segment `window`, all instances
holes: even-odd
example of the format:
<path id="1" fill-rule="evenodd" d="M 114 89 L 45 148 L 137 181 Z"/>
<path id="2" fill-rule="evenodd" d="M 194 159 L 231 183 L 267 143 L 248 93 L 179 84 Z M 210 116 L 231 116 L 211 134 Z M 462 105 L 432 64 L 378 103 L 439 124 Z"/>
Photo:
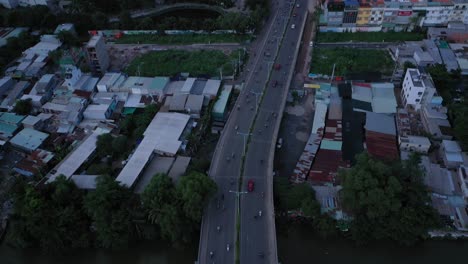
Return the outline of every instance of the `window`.
<path id="1" fill-rule="evenodd" d="M 420 102 L 420 99 L 417 99 L 414 101 L 419 102 Z"/>
<path id="2" fill-rule="evenodd" d="M 418 96 L 421 96 L 422 94 L 422 92 L 418 92 Z"/>

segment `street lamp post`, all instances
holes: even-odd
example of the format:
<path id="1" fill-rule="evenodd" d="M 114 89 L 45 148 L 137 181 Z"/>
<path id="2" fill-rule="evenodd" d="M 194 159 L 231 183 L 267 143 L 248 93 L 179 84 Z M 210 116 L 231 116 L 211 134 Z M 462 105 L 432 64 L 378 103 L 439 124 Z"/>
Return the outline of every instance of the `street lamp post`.
<path id="1" fill-rule="evenodd" d="M 264 93 L 262 92 L 259 93 L 257 92 L 250 91 L 250 93 L 254 94 L 256 99 L 256 112 L 258 111 L 259 101 L 258 97 L 262 95 Z"/>

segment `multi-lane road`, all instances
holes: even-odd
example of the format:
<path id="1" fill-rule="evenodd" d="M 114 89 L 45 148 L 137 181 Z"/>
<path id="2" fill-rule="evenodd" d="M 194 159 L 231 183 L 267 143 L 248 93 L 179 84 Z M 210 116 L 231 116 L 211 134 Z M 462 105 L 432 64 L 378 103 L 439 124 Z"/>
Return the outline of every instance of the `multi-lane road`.
<path id="1" fill-rule="evenodd" d="M 276 236 L 274 226 L 274 211 L 272 202 L 271 159 L 274 150 L 276 127 L 285 93 L 294 66 L 292 62 L 297 50 L 301 26 L 307 12 L 307 0 L 281 1 L 272 9 L 272 15 L 267 24 L 263 37 L 250 55 L 254 62 L 248 66 L 249 73 L 245 81 L 244 87 L 228 120 L 218 143 L 209 173 L 218 186 L 218 191 L 206 209 L 202 224 L 198 259 L 199 263 L 235 263 L 236 255 L 237 224 L 240 224 L 239 250 L 241 263 L 277 263 L 276 244 Z M 241 176 L 242 158 L 245 154 L 242 186 L 239 193 L 238 183 Z M 249 178 L 255 182 L 254 192 L 248 192 L 246 186 Z M 274 67 L 275 63 L 281 66 Z"/>

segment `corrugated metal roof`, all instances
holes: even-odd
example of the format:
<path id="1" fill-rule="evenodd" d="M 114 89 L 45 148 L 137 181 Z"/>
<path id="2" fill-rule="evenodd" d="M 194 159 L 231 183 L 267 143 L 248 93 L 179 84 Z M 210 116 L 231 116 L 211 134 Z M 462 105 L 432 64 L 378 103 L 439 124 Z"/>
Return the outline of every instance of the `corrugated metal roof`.
<path id="1" fill-rule="evenodd" d="M 151 83 L 149 88 L 153 90 L 158 90 L 163 91 L 166 86 L 169 82 L 170 81 L 169 77 L 154 77 L 152 82 Z"/>
<path id="2" fill-rule="evenodd" d="M 232 85 L 224 85 L 220 95 L 218 99 L 214 105 L 212 112 L 215 113 L 223 114 L 224 113 L 227 106 L 228 100 L 232 91 Z"/>
<path id="3" fill-rule="evenodd" d="M 10 140 L 10 143 L 25 149 L 29 151 L 33 151 L 37 149 L 48 137 L 49 135 L 46 133 L 41 132 L 30 128 L 25 128 Z"/>
<path id="4" fill-rule="evenodd" d="M 369 112 L 367 113 L 366 114 L 366 123 L 365 128 L 367 131 L 371 131 L 386 134 L 392 135 L 396 135 L 396 132 L 395 119 L 393 115 L 391 116 L 384 114 L 380 114 Z"/>

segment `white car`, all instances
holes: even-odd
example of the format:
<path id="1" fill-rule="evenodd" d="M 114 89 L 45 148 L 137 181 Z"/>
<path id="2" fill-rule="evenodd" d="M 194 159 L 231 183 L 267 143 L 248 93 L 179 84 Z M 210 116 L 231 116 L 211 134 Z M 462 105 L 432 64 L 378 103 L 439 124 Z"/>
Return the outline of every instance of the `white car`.
<path id="1" fill-rule="evenodd" d="M 313 43 L 314 45 L 313 41 L 310 41 L 309 46 L 312 47 L 313 47 Z"/>
<path id="2" fill-rule="evenodd" d="M 295 24 L 292 24 L 291 27 L 291 29 L 295 29 Z"/>

